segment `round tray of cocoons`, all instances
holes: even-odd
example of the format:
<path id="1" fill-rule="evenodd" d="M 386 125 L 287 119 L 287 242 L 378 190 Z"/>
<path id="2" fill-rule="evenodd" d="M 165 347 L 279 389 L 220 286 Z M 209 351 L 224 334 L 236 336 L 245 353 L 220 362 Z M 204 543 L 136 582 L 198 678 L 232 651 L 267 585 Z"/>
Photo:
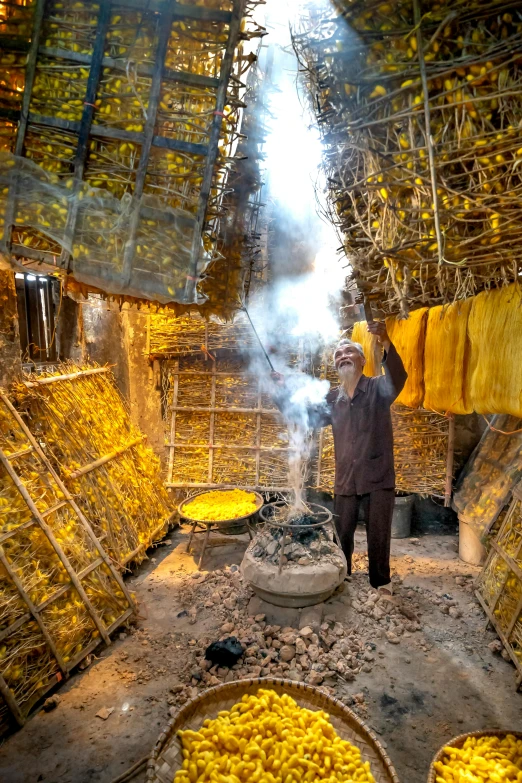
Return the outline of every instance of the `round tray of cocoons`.
<path id="1" fill-rule="evenodd" d="M 147 783 L 173 783 L 176 774 L 182 767 L 184 758 L 180 739 L 176 732 L 190 730 L 197 732 L 202 726 L 204 721 L 215 719 L 221 711 L 228 711 L 246 695 L 256 695 L 259 689 L 275 691 L 279 695 L 285 694 L 293 698 L 299 707 L 314 711 L 325 711 L 338 736 L 360 749 L 362 762 L 369 762 L 371 772 L 376 783 L 399 783 L 399 779 L 387 754 L 372 731 L 348 708 L 341 702 L 327 695 L 314 686 L 289 680 L 266 678 L 254 678 L 223 684 L 207 690 L 185 704 L 162 732 L 149 758 L 147 769 Z"/>
<path id="2" fill-rule="evenodd" d="M 443 762 L 447 756 L 446 748 L 451 748 L 462 749 L 468 739 L 472 739 L 476 740 L 485 737 L 498 737 L 500 741 L 504 739 L 509 735 L 515 738 L 515 740 L 522 741 L 522 732 L 514 731 L 492 729 L 490 730 L 483 730 L 459 735 L 443 745 L 434 757 L 430 766 L 427 783 L 436 783 L 436 779 L 441 776 L 434 765 Z"/>

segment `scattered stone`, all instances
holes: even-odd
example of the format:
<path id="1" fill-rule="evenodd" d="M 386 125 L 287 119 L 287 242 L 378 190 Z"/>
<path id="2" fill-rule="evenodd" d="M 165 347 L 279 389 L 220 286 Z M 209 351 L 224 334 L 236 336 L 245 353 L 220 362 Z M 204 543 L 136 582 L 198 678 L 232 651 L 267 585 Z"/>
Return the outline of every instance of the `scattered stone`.
<path id="1" fill-rule="evenodd" d="M 400 642 L 400 638 L 394 633 L 390 631 L 385 634 L 388 641 L 392 644 L 399 644 Z"/>
<path id="2" fill-rule="evenodd" d="M 506 649 L 502 649 L 501 654 L 502 658 L 506 661 L 510 662 L 511 660 L 511 658 L 507 650 Z"/>
<path id="3" fill-rule="evenodd" d="M 488 644 L 488 648 L 492 653 L 496 654 L 500 654 L 503 650 L 503 646 L 500 640 L 497 639 L 492 642 Z"/>
<path id="4" fill-rule="evenodd" d="M 43 705 L 43 709 L 45 712 L 49 712 L 53 710 L 58 706 L 61 701 L 61 697 L 57 694 L 54 694 L 46 699 Z"/>
<path id="5" fill-rule="evenodd" d="M 282 647 L 279 652 L 279 656 L 281 660 L 285 662 L 289 662 L 295 658 L 296 654 L 296 647 L 288 644 Z"/>
<path id="6" fill-rule="evenodd" d="M 266 619 L 266 615 L 264 614 L 256 614 L 254 618 L 255 623 L 260 623 L 265 621 Z"/>
<path id="7" fill-rule="evenodd" d="M 173 706 L 169 708 L 169 713 L 170 717 L 174 718 L 177 714 L 179 710 L 178 709 L 177 707 Z"/>
<path id="8" fill-rule="evenodd" d="M 296 638 L 295 646 L 297 654 L 301 655 L 305 653 L 307 649 L 306 643 L 305 643 L 304 639 L 300 638 Z"/>
<path id="9" fill-rule="evenodd" d="M 320 685 L 323 681 L 323 676 L 319 671 L 311 670 L 307 676 L 307 681 L 311 686 L 316 686 Z"/>
<path id="10" fill-rule="evenodd" d="M 234 597 L 229 597 L 223 601 L 223 605 L 227 610 L 231 611 L 235 608 L 236 604 L 236 598 Z"/>
<path id="11" fill-rule="evenodd" d="M 103 707 L 105 708 L 100 709 L 98 713 L 96 713 L 96 717 L 97 717 L 103 720 L 107 720 L 114 710 L 114 707 L 109 708 Z"/>
<path id="12" fill-rule="evenodd" d="M 452 618 L 457 619 L 461 617 L 462 617 L 462 613 L 460 609 L 459 608 L 455 606 L 451 606 L 449 609 L 449 614 Z"/>
<path id="13" fill-rule="evenodd" d="M 299 634 L 300 632 L 301 637 L 305 638 L 310 637 L 314 633 L 313 629 L 309 626 L 305 626 L 304 628 L 300 629 Z M 343 634 L 344 636 L 344 631 Z"/>
<path id="14" fill-rule="evenodd" d="M 234 624 L 230 622 L 227 622 L 221 626 L 221 632 L 226 634 L 230 634 L 234 629 Z"/>

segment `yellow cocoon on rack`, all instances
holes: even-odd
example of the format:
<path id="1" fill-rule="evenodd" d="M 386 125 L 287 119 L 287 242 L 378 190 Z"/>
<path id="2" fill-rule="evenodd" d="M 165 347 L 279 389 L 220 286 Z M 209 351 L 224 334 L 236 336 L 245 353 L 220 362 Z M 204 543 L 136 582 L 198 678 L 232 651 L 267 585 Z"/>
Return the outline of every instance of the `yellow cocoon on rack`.
<path id="1" fill-rule="evenodd" d="M 459 414 L 467 414 L 473 411 L 470 399 L 465 396 L 467 363 L 469 355 L 469 344 L 467 335 L 468 319 L 473 302 L 472 297 L 449 305 L 430 308 L 427 321 L 424 356 L 424 383 L 425 387 L 424 408 L 444 413 L 449 412 Z"/>
<path id="2" fill-rule="evenodd" d="M 468 321 L 468 334 L 471 345 L 471 354 L 466 395 L 470 400 L 474 411 L 479 413 L 506 414 L 522 417 L 522 288 L 516 284 L 498 289 L 483 292 L 474 297 Z"/>
<path id="3" fill-rule="evenodd" d="M 368 332 L 366 320 L 354 323 L 351 339 L 355 342 L 361 344 L 365 355 L 366 361 L 363 371 L 364 375 L 371 377 L 379 375 L 382 373 L 381 366 L 382 350 L 376 336 Z"/>
<path id="4" fill-rule="evenodd" d="M 386 319 L 387 331 L 404 364 L 408 377 L 404 389 L 395 402 L 411 408 L 417 408 L 421 406 L 424 398 L 424 358 L 425 336 L 428 308 L 421 308 L 410 312 L 408 318 L 400 320 L 393 316 Z"/>

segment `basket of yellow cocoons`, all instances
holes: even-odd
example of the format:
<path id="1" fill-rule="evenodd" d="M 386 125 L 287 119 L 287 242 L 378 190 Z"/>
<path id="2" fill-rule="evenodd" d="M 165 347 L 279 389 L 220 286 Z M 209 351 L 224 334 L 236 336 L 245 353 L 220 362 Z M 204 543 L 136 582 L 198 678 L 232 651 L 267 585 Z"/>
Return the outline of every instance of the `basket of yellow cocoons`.
<path id="1" fill-rule="evenodd" d="M 487 730 L 460 735 L 441 748 L 431 763 L 428 779 L 428 783 L 522 783 L 522 732 L 512 732 L 497 730 Z"/>
<path id="2" fill-rule="evenodd" d="M 313 783 L 400 783 L 387 755 L 370 729 L 345 705 L 312 686 L 287 680 L 260 678 L 227 683 L 205 691 L 184 705 L 161 734 L 150 756 L 147 769 L 147 783 Z"/>

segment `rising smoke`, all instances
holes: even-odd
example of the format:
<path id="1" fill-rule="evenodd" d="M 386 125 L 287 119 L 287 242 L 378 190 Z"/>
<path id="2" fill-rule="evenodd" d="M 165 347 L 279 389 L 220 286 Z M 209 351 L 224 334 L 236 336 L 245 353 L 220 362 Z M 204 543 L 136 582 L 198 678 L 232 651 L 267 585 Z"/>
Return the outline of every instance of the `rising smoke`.
<path id="1" fill-rule="evenodd" d="M 319 213 L 327 211 L 320 206 L 326 189 L 321 166 L 321 145 L 318 131 L 299 88 L 297 59 L 291 46 L 290 23 L 295 22 L 296 4 L 281 0 L 272 5 L 266 24 L 270 34 L 265 40 L 267 46 L 260 56 L 260 66 L 271 86 L 270 116 L 265 122 L 268 133 L 265 149 L 265 173 L 270 231 L 268 247 L 270 282 L 248 305 L 252 319 L 276 369 L 286 378 L 284 388 L 276 387 L 270 377 L 270 368 L 261 351 L 256 351 L 249 357 L 251 370 L 261 381 L 263 392 L 276 396 L 288 426 L 290 454 L 290 478 L 295 497 L 295 505 L 302 508 L 304 472 L 310 454 L 312 417 L 322 406 L 330 384 L 310 375 L 311 363 L 339 334 L 339 317 L 340 296 L 348 271 L 342 267 L 337 254 L 338 240 L 334 227 Z"/>

